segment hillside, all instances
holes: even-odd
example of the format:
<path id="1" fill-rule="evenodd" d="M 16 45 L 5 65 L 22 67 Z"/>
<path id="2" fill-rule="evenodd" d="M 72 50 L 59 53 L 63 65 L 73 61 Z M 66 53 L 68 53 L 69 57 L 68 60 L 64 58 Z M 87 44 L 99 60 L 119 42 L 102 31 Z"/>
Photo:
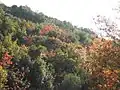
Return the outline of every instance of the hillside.
<path id="1" fill-rule="evenodd" d="M 40 22 L 45 23 L 51 23 L 55 24 L 55 25 L 60 27 L 61 28 L 69 30 L 73 30 L 78 29 L 76 30 L 81 30 L 81 28 L 76 28 L 78 27 L 74 26 L 69 22 L 65 21 L 61 21 L 55 18 L 49 17 L 48 16 L 43 14 L 42 12 L 40 13 L 35 12 L 30 9 L 30 7 L 26 6 L 22 6 L 16 7 L 18 6 L 14 5 L 11 7 L 9 7 L 3 4 L 1 4 L 0 7 L 4 9 L 3 10 L 7 13 L 19 18 L 26 19 L 24 20 L 29 20 L 36 23 L 42 23 Z M 89 32 L 91 34 L 95 34 L 95 33 L 86 28 L 85 32 Z M 83 27 L 82 29 L 84 29 Z"/>
<path id="2" fill-rule="evenodd" d="M 49 17 L 41 13 L 37 13 L 33 11 L 27 6 L 21 6 L 19 7 L 14 4 L 11 8 L 1 3 L 0 8 L 0 89 L 5 90 L 120 90 L 120 85 L 119 81 L 120 79 L 119 75 L 120 75 L 119 67 L 120 61 L 119 63 L 120 57 L 120 47 L 115 43 L 111 40 L 106 40 L 102 38 L 97 38 L 97 35 L 93 32 L 89 30 L 91 29 L 81 27 L 81 28 L 74 26 L 69 22 L 65 21 L 61 21 L 55 18 Z"/>

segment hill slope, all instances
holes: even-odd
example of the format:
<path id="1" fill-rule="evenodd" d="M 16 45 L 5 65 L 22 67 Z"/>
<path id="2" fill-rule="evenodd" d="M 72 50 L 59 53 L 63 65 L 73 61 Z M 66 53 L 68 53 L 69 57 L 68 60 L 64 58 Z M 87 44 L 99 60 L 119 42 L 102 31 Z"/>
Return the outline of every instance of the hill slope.
<path id="1" fill-rule="evenodd" d="M 37 13 L 32 11 L 29 7 L 25 6 L 21 6 L 19 7 L 14 4 L 11 8 L 1 3 L 0 8 L 0 62 L 0 89 L 4 90 L 93 90 L 101 90 L 101 84 L 105 89 L 108 87 L 111 89 L 114 85 L 119 86 L 119 82 L 114 81 L 119 79 L 119 74 L 113 69 L 119 69 L 119 65 L 120 53 L 119 55 L 120 48 L 114 44 L 114 46 L 112 41 L 106 40 L 99 38 L 95 39 L 96 35 L 87 28 L 78 28 L 74 26 L 70 23 L 65 21 L 61 21 L 51 17 L 49 17 L 41 13 Z"/>

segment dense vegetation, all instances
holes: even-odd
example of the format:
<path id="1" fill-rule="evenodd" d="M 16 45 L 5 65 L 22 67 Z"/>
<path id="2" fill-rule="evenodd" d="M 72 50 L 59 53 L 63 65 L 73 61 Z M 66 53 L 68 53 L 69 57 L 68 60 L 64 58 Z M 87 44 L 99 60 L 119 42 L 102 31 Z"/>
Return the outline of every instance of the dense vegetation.
<path id="1" fill-rule="evenodd" d="M 78 28 L 70 23 L 65 21 L 61 21 L 54 18 L 49 17 L 41 13 L 33 12 L 30 8 L 26 6 L 22 6 L 18 7 L 14 4 L 12 7 L 8 7 L 1 3 L 0 14 L 0 89 L 5 90 L 120 90 L 120 84 L 119 82 L 120 78 L 120 72 L 119 68 L 120 62 L 120 46 L 111 40 L 106 40 L 102 38 L 97 38 L 95 33 L 86 28 Z"/>

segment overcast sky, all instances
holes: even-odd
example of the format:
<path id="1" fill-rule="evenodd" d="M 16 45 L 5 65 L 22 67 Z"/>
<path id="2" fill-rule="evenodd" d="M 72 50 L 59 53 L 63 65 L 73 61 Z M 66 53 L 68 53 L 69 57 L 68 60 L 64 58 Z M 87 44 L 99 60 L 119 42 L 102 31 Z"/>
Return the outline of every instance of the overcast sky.
<path id="1" fill-rule="evenodd" d="M 115 8 L 117 5 L 118 0 L 1 0 L 3 3 L 9 6 L 14 5 L 12 4 L 19 5 L 26 5 L 30 7 L 31 7 L 32 10 L 42 12 L 47 15 L 50 16 L 57 18 L 61 20 L 66 20 L 70 22 L 74 25 L 76 25 L 80 27 L 83 26 L 83 27 L 87 27 L 92 28 L 94 24 L 93 23 L 92 18 L 99 14 L 102 15 L 108 16 L 109 17 L 114 15 L 114 11 L 113 13 L 112 8 Z"/>

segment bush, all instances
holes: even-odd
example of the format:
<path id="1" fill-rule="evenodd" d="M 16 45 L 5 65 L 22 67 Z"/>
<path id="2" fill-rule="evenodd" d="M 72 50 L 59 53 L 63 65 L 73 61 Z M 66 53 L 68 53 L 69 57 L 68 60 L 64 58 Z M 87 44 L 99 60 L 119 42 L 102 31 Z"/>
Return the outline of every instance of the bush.
<path id="1" fill-rule="evenodd" d="M 64 80 L 62 82 L 60 86 L 60 89 L 58 90 L 82 90 L 82 85 L 83 83 L 80 76 L 79 78 L 77 75 L 71 74 L 66 75 L 64 76 Z"/>
<path id="2" fill-rule="evenodd" d="M 1 67 L 3 66 L 0 66 L 0 89 L 3 89 L 7 81 L 7 71 L 6 70 Z"/>

